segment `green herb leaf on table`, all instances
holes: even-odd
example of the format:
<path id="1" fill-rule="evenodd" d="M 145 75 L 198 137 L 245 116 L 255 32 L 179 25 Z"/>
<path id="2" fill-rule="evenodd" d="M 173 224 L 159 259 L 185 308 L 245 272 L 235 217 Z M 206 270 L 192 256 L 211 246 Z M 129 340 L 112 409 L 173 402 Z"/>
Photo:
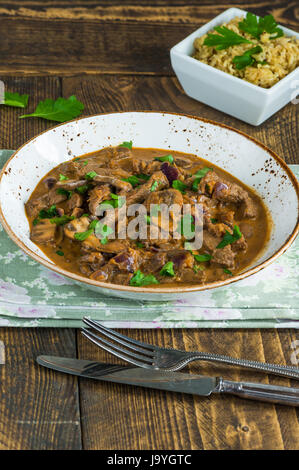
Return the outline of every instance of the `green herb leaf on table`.
<path id="1" fill-rule="evenodd" d="M 224 248 L 226 245 L 234 243 L 236 241 L 242 237 L 242 234 L 239 227 L 236 224 L 233 229 L 233 234 L 227 231 L 226 232 L 221 242 L 218 244 L 216 248 L 218 249 L 220 248 Z"/>
<path id="2" fill-rule="evenodd" d="M 160 275 L 167 276 L 175 276 L 174 267 L 173 268 L 174 263 L 170 261 L 164 265 L 160 271 Z"/>
<path id="3" fill-rule="evenodd" d="M 126 141 L 124 142 L 118 146 L 120 147 L 124 147 L 130 149 L 132 149 L 133 145 L 133 142 L 132 141 L 126 142 Z"/>
<path id="4" fill-rule="evenodd" d="M 19 93 L 5 92 L 4 95 L 4 101 L 2 104 L 7 106 L 24 108 L 26 107 L 28 103 L 29 95 L 27 94 L 20 95 Z"/>
<path id="5" fill-rule="evenodd" d="M 49 120 L 59 122 L 63 122 L 68 121 L 75 118 L 80 115 L 83 109 L 84 109 L 84 105 L 73 95 L 66 99 L 61 97 L 56 100 L 51 99 L 47 99 L 38 103 L 36 110 L 32 114 L 28 114 L 20 116 L 20 118 L 33 117 L 40 117 Z"/>
<path id="6" fill-rule="evenodd" d="M 270 39 L 275 39 L 284 35 L 283 30 L 279 28 L 273 16 L 274 15 L 267 15 L 263 18 L 258 18 L 255 14 L 248 12 L 245 18 L 238 25 L 240 30 L 249 34 L 256 39 L 260 39 L 260 37 L 263 32 L 267 32 L 269 34 L 276 34 L 275 36 L 271 36 Z"/>
<path id="7" fill-rule="evenodd" d="M 253 43 L 242 36 L 241 36 L 236 33 L 228 28 L 224 26 L 218 26 L 213 29 L 219 34 L 210 33 L 209 32 L 207 36 L 204 41 L 204 45 L 216 47 L 216 50 L 220 50 L 227 49 L 228 47 L 244 43 Z"/>
<path id="8" fill-rule="evenodd" d="M 262 47 L 258 46 L 256 46 L 246 51 L 243 55 L 239 56 L 235 56 L 232 60 L 232 61 L 235 65 L 236 69 L 241 70 L 247 66 L 253 65 L 254 64 L 258 62 L 252 55 L 257 54 L 263 51 Z"/>
<path id="9" fill-rule="evenodd" d="M 132 286 L 142 287 L 143 286 L 154 284 L 160 284 L 153 274 L 146 275 L 139 270 L 135 272 L 133 277 L 131 279 L 129 284 Z"/>

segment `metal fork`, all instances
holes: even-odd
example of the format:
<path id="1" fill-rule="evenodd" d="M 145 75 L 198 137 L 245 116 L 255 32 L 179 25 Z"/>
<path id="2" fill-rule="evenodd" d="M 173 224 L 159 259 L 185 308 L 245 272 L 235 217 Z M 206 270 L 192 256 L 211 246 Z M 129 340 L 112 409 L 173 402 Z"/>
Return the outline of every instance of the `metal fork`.
<path id="1" fill-rule="evenodd" d="M 99 336 L 85 328 L 81 330 L 82 334 L 96 345 L 116 356 L 128 362 L 141 367 L 151 369 L 159 369 L 169 371 L 176 371 L 181 369 L 191 362 L 197 360 L 201 360 L 238 366 L 243 368 L 250 369 L 299 380 L 299 369 L 295 367 L 245 360 L 217 354 L 201 352 L 188 352 L 179 350 L 157 347 L 128 337 L 106 327 L 97 322 L 84 316 L 83 322 L 100 333 L 103 337 Z M 107 338 L 113 339 L 112 343 Z"/>

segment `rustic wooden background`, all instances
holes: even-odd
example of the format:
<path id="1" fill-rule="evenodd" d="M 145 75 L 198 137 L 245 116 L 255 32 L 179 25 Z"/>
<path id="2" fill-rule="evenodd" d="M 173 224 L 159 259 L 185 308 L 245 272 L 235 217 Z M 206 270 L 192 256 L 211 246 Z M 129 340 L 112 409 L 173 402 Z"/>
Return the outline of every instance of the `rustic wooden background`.
<path id="1" fill-rule="evenodd" d="M 272 13 L 280 24 L 298 30 L 298 3 L 294 1 L 248 1 L 243 4 L 237 1 L 153 0 L 94 1 L 90 0 L 38 0 L 10 1 L 0 0 L 0 79 L 4 80 L 8 91 L 30 94 L 30 111 L 41 99 L 75 95 L 85 104 L 85 115 L 112 111 L 149 109 L 190 113 L 229 124 L 257 138 L 272 148 L 289 163 L 298 163 L 298 106 L 290 104 L 258 128 L 253 127 L 187 97 L 183 92 L 170 67 L 169 49 L 177 42 L 228 7 L 237 6 L 261 15 Z M 84 340 L 75 329 L 23 329 L 1 328 L 0 339 L 5 345 L 5 365 L 0 366 L 1 379 L 0 396 L 0 449 L 176 449 L 299 449 L 298 409 L 218 396 L 209 399 L 82 380 L 40 368 L 34 363 L 38 354 L 49 354 L 102 360 L 112 362 L 116 361 Z M 161 330 L 125 331 L 136 338 L 161 345 L 189 350 L 197 349 L 263 361 L 290 363 L 291 343 L 299 338 L 296 330 L 237 330 L 197 329 L 193 330 Z M 23 110 L 2 107 L 0 111 L 0 148 L 16 148 L 31 137 L 54 124 L 38 119 L 17 120 Z M 223 370 L 214 366 L 193 364 L 191 372 L 220 373 L 231 379 L 246 379 L 274 383 L 274 378 L 237 370 Z M 289 385 L 289 380 L 276 378 L 275 383 Z"/>

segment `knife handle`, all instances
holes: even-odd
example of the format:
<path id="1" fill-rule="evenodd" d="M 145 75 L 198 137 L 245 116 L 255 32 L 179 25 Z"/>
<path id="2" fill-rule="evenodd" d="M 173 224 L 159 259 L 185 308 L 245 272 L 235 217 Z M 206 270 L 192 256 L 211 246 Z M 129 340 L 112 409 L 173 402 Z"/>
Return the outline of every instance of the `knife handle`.
<path id="1" fill-rule="evenodd" d="M 215 391 L 221 393 L 226 393 L 235 395 L 244 398 L 273 403 L 294 406 L 299 406 L 299 388 L 295 388 L 264 384 L 245 382 L 236 382 L 225 380 L 220 377 L 217 380 L 217 386 Z"/>

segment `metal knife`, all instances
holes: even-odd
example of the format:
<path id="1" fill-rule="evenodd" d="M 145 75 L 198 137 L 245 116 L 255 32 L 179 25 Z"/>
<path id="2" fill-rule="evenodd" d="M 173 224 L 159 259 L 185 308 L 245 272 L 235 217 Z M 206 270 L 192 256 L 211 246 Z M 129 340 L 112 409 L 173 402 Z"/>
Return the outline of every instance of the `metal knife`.
<path id="1" fill-rule="evenodd" d="M 98 380 L 132 385 L 168 391 L 185 393 L 203 396 L 209 396 L 213 393 L 226 393 L 236 395 L 240 397 L 245 398 L 274 403 L 295 406 L 299 406 L 299 388 L 284 387 L 265 384 L 242 382 L 236 382 L 225 380 L 220 377 L 212 377 L 176 372 L 169 372 L 165 371 L 144 369 L 136 367 L 128 367 L 91 361 L 52 356 L 38 356 L 37 359 L 38 364 L 57 371 L 79 376 Z"/>

